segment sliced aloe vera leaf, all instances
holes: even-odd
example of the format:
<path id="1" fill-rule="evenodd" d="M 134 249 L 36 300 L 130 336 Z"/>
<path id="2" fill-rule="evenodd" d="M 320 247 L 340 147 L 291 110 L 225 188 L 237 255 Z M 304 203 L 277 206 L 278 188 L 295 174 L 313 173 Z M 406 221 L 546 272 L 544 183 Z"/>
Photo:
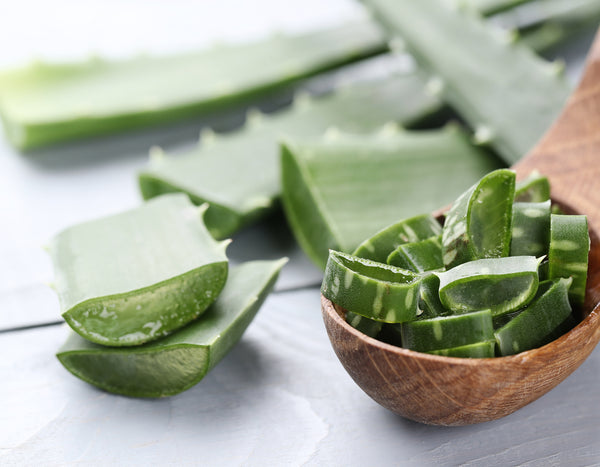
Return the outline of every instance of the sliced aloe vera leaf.
<path id="1" fill-rule="evenodd" d="M 346 315 L 346 322 L 356 329 L 364 334 L 374 338 L 378 335 L 382 328 L 383 322 L 373 320 L 347 310 Z"/>
<path id="2" fill-rule="evenodd" d="M 158 198 L 129 211 L 74 226 L 58 234 L 49 245 L 55 272 L 55 285 L 64 318 L 73 329 L 88 340 L 104 345 L 121 346 L 137 345 L 162 337 L 196 318 L 215 300 L 225 284 L 228 268 L 225 248 L 229 242 L 216 242 L 209 234 L 201 218 L 207 206 L 196 207 L 181 193 Z"/>
<path id="3" fill-rule="evenodd" d="M 485 341 L 489 341 L 494 339 L 491 310 L 483 310 L 470 313 L 438 317 L 428 319 L 402 323 L 401 328 L 403 347 L 413 350 L 423 352 L 452 348 Z"/>
<path id="4" fill-rule="evenodd" d="M 499 166 L 499 161 L 472 145 L 463 130 L 455 126 L 449 126 L 443 129 L 423 131 L 396 131 L 387 128 L 380 133 L 368 136 L 340 135 L 322 142 L 287 142 L 282 149 L 283 206 L 294 235 L 305 252 L 320 267 L 324 268 L 329 248 L 351 253 L 367 238 L 400 219 L 435 210 L 447 204 L 474 181 Z"/>
<path id="5" fill-rule="evenodd" d="M 548 178 L 542 175 L 538 172 L 534 171 L 525 179 L 518 181 L 515 186 L 515 202 L 542 202 L 550 200 L 550 186 Z"/>
<path id="6" fill-rule="evenodd" d="M 508 257 L 478 260 L 462 264 L 448 271 L 435 273 L 440 279 L 440 300 L 445 307 L 459 313 L 471 312 L 484 309 L 490 309 L 493 316 L 513 311 L 523 307 L 533 298 L 539 285 L 538 272 L 539 260 L 531 256 Z"/>
<path id="7" fill-rule="evenodd" d="M 550 279 L 573 277 L 573 281 L 569 289 L 569 297 L 573 306 L 579 307 L 583 305 L 587 280 L 588 258 L 590 246 L 587 217 L 583 215 L 567 215 L 551 214 L 551 220 L 549 256 L 548 254 L 549 268 L 548 274 Z"/>
<path id="8" fill-rule="evenodd" d="M 530 305 L 510 321 L 495 332 L 495 337 L 500 355 L 505 356 L 514 354 L 541 346 L 551 341 L 557 330 L 571 315 L 572 310 L 569 302 L 568 293 L 572 280 L 562 278 L 540 284 L 540 288 L 544 290 Z"/>
<path id="9" fill-rule="evenodd" d="M 386 46 L 381 33 L 372 22 L 363 21 L 326 30 L 295 36 L 278 36 L 254 43 L 217 47 L 201 52 L 165 57 L 144 57 L 112 62 L 95 59 L 79 64 L 54 65 L 37 63 L 23 69 L 0 75 L 0 110 L 9 140 L 18 148 L 27 149 L 67 140 L 116 132 L 205 113 L 224 108 L 255 102 L 257 98 L 300 79 L 385 50 Z"/>
<path id="10" fill-rule="evenodd" d="M 441 302 L 439 295 L 439 290 L 440 282 L 438 276 L 433 273 L 423 274 L 421 281 L 419 292 L 419 309 L 423 312 L 419 315 L 419 319 L 426 319 L 438 316 L 443 316 L 452 314 L 451 310 L 445 308 Z"/>
<path id="11" fill-rule="evenodd" d="M 510 256 L 543 256 L 548 254 L 550 235 L 550 226 L 551 204 L 549 199 L 547 201 L 539 203 L 528 203 L 516 202 L 513 206 L 512 229 L 512 234 L 510 246 Z"/>
<path id="12" fill-rule="evenodd" d="M 485 341 L 452 348 L 428 351 L 427 353 L 443 356 L 465 358 L 491 358 L 495 356 L 495 341 Z"/>
<path id="13" fill-rule="evenodd" d="M 561 111 L 571 90 L 565 78 L 558 73 L 555 66 L 546 62 L 511 35 L 496 29 L 467 8 L 456 8 L 441 0 L 424 0 L 403 2 L 400 9 L 396 0 L 363 0 L 393 36 L 400 36 L 425 70 L 436 76 L 430 87 L 446 100 L 475 130 L 475 139 L 481 143 L 490 144 L 509 165 L 516 162 L 535 145 Z"/>
<path id="14" fill-rule="evenodd" d="M 367 260 L 332 250 L 329 256 L 321 290 L 322 294 L 336 304 L 352 312 L 373 320 L 391 323 L 398 323 L 415 319 L 418 314 L 418 297 L 420 278 L 417 274 L 388 265 Z"/>
<path id="15" fill-rule="evenodd" d="M 291 107 L 271 115 L 249 118 L 242 130 L 217 136 L 210 142 L 202 142 L 198 149 L 178 157 L 164 157 L 156 160 L 138 176 L 142 195 L 146 199 L 168 192 L 179 191 L 187 193 L 195 204 L 210 202 L 206 223 L 214 237 L 222 239 L 275 209 L 281 190 L 278 141 L 281 137 L 310 138 L 320 137 L 328 128 L 333 127 L 357 133 L 374 131 L 391 120 L 409 126 L 441 111 L 440 101 L 425 94 L 425 79 L 417 72 L 366 83 L 350 85 L 324 97 L 312 99 L 307 97 L 297 98 Z"/>
<path id="16" fill-rule="evenodd" d="M 226 286 L 217 300 L 200 319 L 194 321 L 178 331 L 164 338 L 141 346 L 126 348 L 105 347 L 89 342 L 73 332 L 57 354 L 58 359 L 71 373 L 85 381 L 109 392 L 138 397 L 161 397 L 177 394 L 195 385 L 221 360 L 238 341 L 258 311 L 274 284 L 281 268 L 285 263 L 286 259 L 277 261 L 254 261 L 232 267 Z"/>
<path id="17" fill-rule="evenodd" d="M 515 173 L 507 169 L 502 169 L 489 173 L 458 197 L 447 214 L 442 233 L 442 244 L 443 260 L 446 267 L 451 268 L 460 264 L 477 259 L 508 256 L 510 249 L 512 211 L 515 182 Z"/>
<path id="18" fill-rule="evenodd" d="M 417 272 L 424 272 L 444 268 L 442 253 L 441 234 L 418 242 L 401 245 L 389 255 L 386 262 L 391 265 Z"/>

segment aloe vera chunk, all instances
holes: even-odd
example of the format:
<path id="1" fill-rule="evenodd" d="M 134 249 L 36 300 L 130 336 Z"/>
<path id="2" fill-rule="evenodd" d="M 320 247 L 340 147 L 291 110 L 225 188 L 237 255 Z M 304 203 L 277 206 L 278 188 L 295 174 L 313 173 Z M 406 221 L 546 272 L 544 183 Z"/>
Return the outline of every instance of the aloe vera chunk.
<path id="1" fill-rule="evenodd" d="M 125 348 L 105 347 L 89 342 L 73 332 L 57 354 L 58 359 L 71 373 L 85 381 L 107 391 L 137 397 L 162 397 L 177 394 L 197 384 L 230 350 L 237 342 L 258 311 L 274 284 L 281 268 L 286 260 L 248 262 L 232 268 L 226 285 L 216 302 L 209 308 L 203 316 L 174 333 L 161 339 L 141 346 Z"/>
<path id="2" fill-rule="evenodd" d="M 571 317 L 571 307 L 569 303 L 568 292 L 572 281 L 571 277 L 567 279 L 562 278 L 541 283 L 539 288 L 543 290 L 528 307 L 495 332 L 495 338 L 501 356 L 511 355 L 541 346 L 551 341 L 562 324 Z"/>
<path id="3" fill-rule="evenodd" d="M 435 273 L 440 278 L 440 300 L 445 307 L 459 313 L 466 313 L 484 309 L 489 309 L 494 316 L 514 311 L 524 306 L 534 297 L 539 284 L 538 271 L 539 260 L 531 256 L 509 257 L 477 260 L 462 264 L 448 271 Z"/>
<path id="4" fill-rule="evenodd" d="M 444 265 L 448 268 L 470 261 L 483 258 L 495 258 L 508 256 L 510 248 L 512 212 L 515 184 L 515 173 L 507 169 L 502 169 L 489 173 L 458 197 L 447 214 L 442 233 L 442 249 Z"/>
<path id="5" fill-rule="evenodd" d="M 482 143 L 490 144 L 509 165 L 516 162 L 535 145 L 561 111 L 570 92 L 570 87 L 564 77 L 557 73 L 555 67 L 536 56 L 534 52 L 507 34 L 495 29 L 468 8 L 458 8 L 440 0 L 405 1 L 400 4 L 393 0 L 363 0 L 393 36 L 400 36 L 421 65 L 435 77 L 430 86 L 433 91 L 437 91 L 474 129 L 476 139 Z"/>
<path id="6" fill-rule="evenodd" d="M 550 279 L 573 277 L 573 281 L 569 289 L 569 297 L 573 305 L 579 307 L 583 305 L 587 280 L 588 258 L 590 242 L 587 219 L 586 215 L 564 215 L 552 214 L 551 219 L 549 257 L 548 255 L 549 267 L 548 275 Z"/>
<path id="7" fill-rule="evenodd" d="M 55 273 L 55 286 L 60 302 L 62 315 L 70 326 L 84 338 L 103 345 L 120 346 L 138 345 L 164 336 L 195 319 L 217 298 L 226 281 L 228 266 L 225 250 L 228 242 L 217 243 L 209 234 L 201 218 L 207 206 L 195 207 L 183 194 L 173 194 L 150 201 L 137 208 L 115 215 L 77 225 L 61 232 L 51 242 L 50 251 Z"/>
<path id="8" fill-rule="evenodd" d="M 439 294 L 439 288 L 440 284 L 439 277 L 433 273 L 423 274 L 421 281 L 419 292 L 419 300 L 418 305 L 421 312 L 418 316 L 418 319 L 426 319 L 438 316 L 443 316 L 453 314 L 449 309 L 445 308 L 441 302 Z"/>
<path id="9" fill-rule="evenodd" d="M 210 205 L 205 222 L 214 237 L 225 238 L 276 208 L 281 191 L 278 142 L 282 137 L 307 138 L 319 138 L 328 128 L 333 127 L 356 133 L 375 131 L 389 121 L 395 121 L 405 125 L 411 125 L 440 111 L 441 105 L 437 99 L 427 96 L 425 92 L 425 79 L 417 72 L 371 82 L 347 86 L 321 98 L 298 98 L 290 108 L 259 118 L 250 118 L 244 127 L 238 131 L 216 136 L 213 141 L 201 142 L 198 149 L 178 157 L 165 157 L 155 161 L 138 176 L 142 195 L 146 199 L 165 193 L 176 191 L 185 192 L 196 205 L 208 201 Z"/>
<path id="10" fill-rule="evenodd" d="M 374 338 L 378 335 L 382 328 L 383 322 L 373 320 L 352 312 L 350 311 L 346 311 L 346 322 L 356 329 L 364 334 Z"/>
<path id="11" fill-rule="evenodd" d="M 550 200 L 539 203 L 524 203 L 518 202 L 513 204 L 512 231 L 512 236 L 510 246 L 510 256 L 534 256 L 538 257 L 548 254 L 550 235 L 550 225 L 551 205 Z"/>
<path id="12" fill-rule="evenodd" d="M 489 309 L 470 313 L 438 317 L 428 319 L 401 323 L 402 347 L 421 352 L 454 348 L 476 343 L 493 340 L 494 338 L 492 322 L 492 315 Z"/>
<path id="13" fill-rule="evenodd" d="M 464 132 L 459 127 L 449 126 L 440 130 L 416 131 L 385 131 L 369 136 L 338 135 L 332 139 L 316 142 L 288 142 L 282 147 L 281 162 L 284 211 L 297 240 L 309 257 L 320 267 L 324 268 L 329 248 L 351 253 L 367 238 L 398 220 L 436 209 L 448 203 L 473 182 L 499 165 L 498 161 L 473 146 Z"/>
<path id="14" fill-rule="evenodd" d="M 401 245 L 389 255 L 386 262 L 391 265 L 417 272 L 423 272 L 438 269 L 443 269 L 444 265 L 442 257 L 442 253 L 441 234 L 421 241 L 407 244 Z"/>
<path id="15" fill-rule="evenodd" d="M 515 186 L 515 202 L 543 202 L 550 199 L 550 186 L 548 178 L 542 175 L 538 172 L 534 170 L 527 178 L 517 182 Z"/>
<path id="16" fill-rule="evenodd" d="M 485 341 L 447 349 L 433 350 L 426 352 L 431 354 L 443 356 L 465 358 L 491 358 L 495 356 L 495 341 Z"/>
<path id="17" fill-rule="evenodd" d="M 329 256 L 321 290 L 322 294 L 336 304 L 347 310 L 373 320 L 391 323 L 398 323 L 415 319 L 418 313 L 418 297 L 420 278 L 417 274 L 388 265 L 356 257 L 332 250 Z"/>

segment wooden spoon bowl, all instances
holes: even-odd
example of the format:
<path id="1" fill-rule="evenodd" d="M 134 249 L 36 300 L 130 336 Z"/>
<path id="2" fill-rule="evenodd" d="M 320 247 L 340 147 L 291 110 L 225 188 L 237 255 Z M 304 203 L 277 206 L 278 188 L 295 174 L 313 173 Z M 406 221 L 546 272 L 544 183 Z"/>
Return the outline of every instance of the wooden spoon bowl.
<path id="1" fill-rule="evenodd" d="M 407 418 L 423 423 L 439 425 L 465 425 L 498 419 L 513 412 L 538 398 L 560 383 L 588 357 L 600 339 L 600 197 L 600 77 L 600 32 L 590 50 L 585 74 L 578 88 L 570 98 L 561 116 L 537 146 L 513 168 L 521 179 L 536 169 L 549 177 L 554 200 L 564 207 L 567 212 L 578 212 L 588 215 L 592 243 L 590 253 L 586 298 L 580 323 L 572 330 L 547 345 L 512 356 L 486 359 L 473 359 L 445 357 L 421 353 L 390 345 L 364 335 L 345 322 L 345 311 L 322 296 L 321 300 L 324 322 L 335 353 L 352 378 L 370 397 L 383 406 Z"/>

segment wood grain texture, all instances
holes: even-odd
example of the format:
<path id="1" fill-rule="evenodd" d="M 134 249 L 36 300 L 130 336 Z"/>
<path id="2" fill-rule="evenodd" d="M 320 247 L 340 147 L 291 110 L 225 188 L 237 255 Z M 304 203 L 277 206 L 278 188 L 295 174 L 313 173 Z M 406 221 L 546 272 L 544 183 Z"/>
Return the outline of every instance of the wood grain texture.
<path id="1" fill-rule="evenodd" d="M 588 357 L 600 339 L 600 245 L 597 234 L 600 230 L 600 192 L 598 185 L 600 174 L 600 47 L 600 32 L 589 53 L 585 74 L 578 88 L 570 98 L 562 114 L 536 147 L 514 167 L 519 178 L 524 178 L 535 168 L 549 177 L 554 201 L 559 203 L 566 211 L 588 214 L 592 241 L 586 297 L 582 320 L 574 329 L 548 345 L 512 356 L 490 359 L 463 359 L 422 354 L 383 343 L 360 333 L 345 322 L 344 311 L 322 296 L 321 304 L 326 328 L 336 354 L 354 381 L 372 398 L 383 406 L 407 418 L 424 423 L 438 425 L 467 425 L 501 418 L 537 399 L 565 379 Z"/>

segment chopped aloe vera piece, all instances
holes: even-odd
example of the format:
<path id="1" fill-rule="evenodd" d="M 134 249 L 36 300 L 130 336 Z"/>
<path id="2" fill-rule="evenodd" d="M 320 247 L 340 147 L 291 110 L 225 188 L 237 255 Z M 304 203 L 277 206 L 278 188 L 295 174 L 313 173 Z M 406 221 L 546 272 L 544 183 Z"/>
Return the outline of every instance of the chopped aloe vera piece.
<path id="1" fill-rule="evenodd" d="M 375 320 L 390 323 L 398 323 L 413 320 L 418 316 L 418 297 L 420 278 L 417 274 L 391 266 L 356 257 L 332 250 L 330 253 L 321 290 L 322 294 L 336 304 L 359 315 Z"/>
<path id="2" fill-rule="evenodd" d="M 139 175 L 140 188 L 144 199 L 175 191 L 186 192 L 195 204 L 211 203 L 205 219 L 208 227 L 215 238 L 224 238 L 272 211 L 276 206 L 281 190 L 278 141 L 283 136 L 300 138 L 319 137 L 330 127 L 358 133 L 374 131 L 390 121 L 396 121 L 405 126 L 414 124 L 440 111 L 441 105 L 437 99 L 427 96 L 425 92 L 425 79 L 419 73 L 410 73 L 372 82 L 350 85 L 322 98 L 297 98 L 290 108 L 262 117 L 253 116 L 241 130 L 217 136 L 213 140 L 201 141 L 199 148 L 183 156 L 158 158 Z"/>
<path id="3" fill-rule="evenodd" d="M 201 318 L 165 338 L 141 346 L 126 348 L 105 347 L 89 342 L 73 332 L 57 354 L 58 359 L 74 375 L 91 384 L 110 392 L 138 397 L 161 397 L 177 394 L 195 385 L 223 358 L 237 342 L 254 317 L 275 283 L 278 274 L 286 259 L 277 261 L 257 261 L 245 263 L 232 268 L 226 285 L 218 299 Z"/>
<path id="4" fill-rule="evenodd" d="M 478 260 L 462 264 L 448 271 L 435 273 L 440 279 L 440 300 L 445 307 L 459 313 L 471 312 L 488 308 L 494 316 L 513 311 L 525 306 L 534 296 L 539 285 L 538 270 L 539 260 L 531 256 L 510 257 Z"/>
<path id="5" fill-rule="evenodd" d="M 510 247 L 510 256 L 543 256 L 548 254 L 550 235 L 550 226 L 551 204 L 549 199 L 547 201 L 539 203 L 528 203 L 518 202 L 513 204 L 512 231 L 512 235 Z"/>
<path id="6" fill-rule="evenodd" d="M 490 144 L 507 163 L 511 164 L 517 161 L 535 145 L 561 111 L 571 90 L 567 81 L 552 64 L 547 63 L 526 46 L 519 43 L 515 35 L 496 29 L 468 8 L 458 8 L 440 0 L 405 1 L 400 8 L 396 0 L 363 0 L 393 36 L 400 36 L 423 68 L 435 76 L 430 85 L 431 90 L 444 98 L 475 130 L 475 138 L 482 144 Z"/>
<path id="7" fill-rule="evenodd" d="M 491 310 L 484 310 L 470 313 L 438 317 L 428 319 L 402 323 L 401 327 L 403 347 L 413 350 L 423 352 L 452 348 L 485 341 L 489 341 L 494 339 Z"/>
<path id="8" fill-rule="evenodd" d="M 294 36 L 278 36 L 254 43 L 216 47 L 202 52 L 163 57 L 139 57 L 128 60 L 108 62 L 96 58 L 84 63 L 59 65 L 36 63 L 26 68 L 0 74 L 0 110 L 9 140 L 18 148 L 27 149 L 67 140 L 111 133 L 210 112 L 223 108 L 255 102 L 257 98 L 300 79 L 385 50 L 385 42 L 379 29 L 371 22 L 363 21 L 327 30 Z"/>
<path id="9" fill-rule="evenodd" d="M 202 220 L 206 206 L 196 207 L 181 193 L 158 198 L 135 209 L 68 228 L 52 240 L 50 250 L 55 272 L 55 287 L 59 297 L 63 316 L 69 325 L 84 338 L 103 345 L 120 346 L 138 345 L 164 336 L 197 318 L 217 297 L 225 284 L 228 268 L 225 252 L 228 241 L 219 243 L 210 236 Z"/>
<path id="10" fill-rule="evenodd" d="M 329 248 L 351 253 L 365 239 L 398 220 L 437 209 L 447 204 L 478 178 L 499 166 L 498 161 L 473 146 L 461 128 L 449 126 L 441 130 L 417 131 L 396 131 L 388 128 L 378 134 L 369 136 L 336 135 L 331 139 L 320 142 L 286 143 L 282 149 L 283 203 L 287 218 L 298 241 L 309 257 L 320 267 L 324 267 Z"/>
<path id="11" fill-rule="evenodd" d="M 490 173 L 484 177 L 456 199 L 446 216 L 442 234 L 443 261 L 447 268 L 451 268 L 460 264 L 470 261 L 483 258 L 494 258 L 508 256 L 510 248 L 512 212 L 515 181 L 515 173 L 507 169 L 501 169 Z"/>
<path id="12" fill-rule="evenodd" d="M 391 265 L 417 272 L 423 272 L 438 269 L 444 269 L 444 264 L 442 258 L 441 234 L 421 241 L 407 244 L 401 245 L 389 255 L 386 262 Z"/>
<path id="13" fill-rule="evenodd" d="M 429 351 L 426 353 L 443 356 L 465 358 L 491 358 L 495 356 L 495 341 L 485 341 L 447 349 L 435 350 Z"/>
<path id="14" fill-rule="evenodd" d="M 583 215 L 566 215 L 552 214 L 550 231 L 549 266 L 549 279 L 573 277 L 573 281 L 569 290 L 569 297 L 573 305 L 579 307 L 583 305 L 587 280 L 588 258 L 590 246 L 587 217 Z"/>
<path id="15" fill-rule="evenodd" d="M 538 270 L 538 274 L 540 282 L 543 281 L 549 280 L 549 262 L 546 258 L 540 264 Z"/>
<path id="16" fill-rule="evenodd" d="M 551 341 L 556 331 L 571 315 L 571 307 L 569 303 L 568 292 L 572 279 L 561 278 L 554 281 L 550 281 L 540 284 L 540 289 L 544 290 L 530 305 L 510 321 L 495 332 L 495 337 L 501 356 L 511 355 L 541 346 Z"/>
<path id="17" fill-rule="evenodd" d="M 356 329 L 364 334 L 374 338 L 378 335 L 382 328 L 383 323 L 379 321 L 376 321 L 354 313 L 347 311 L 346 314 L 346 322 Z"/>
<path id="18" fill-rule="evenodd" d="M 421 312 L 418 318 L 421 319 L 426 319 L 438 316 L 443 316 L 451 314 L 453 313 L 442 305 L 439 295 L 439 290 L 440 282 L 438 276 L 433 273 L 424 274 L 421 280 L 419 292 L 419 301 L 418 305 Z"/>
<path id="19" fill-rule="evenodd" d="M 530 174 L 529 177 L 516 183 L 515 190 L 515 202 L 543 202 L 550 199 L 550 186 L 548 178 L 540 174 L 536 170 Z"/>
<path id="20" fill-rule="evenodd" d="M 417 242 L 441 234 L 442 228 L 439 222 L 431 214 L 423 214 L 407 219 L 405 219 L 385 228 L 361 243 L 352 254 L 352 255 L 379 262 L 385 262 L 388 257 L 395 249 L 404 244 Z"/>

